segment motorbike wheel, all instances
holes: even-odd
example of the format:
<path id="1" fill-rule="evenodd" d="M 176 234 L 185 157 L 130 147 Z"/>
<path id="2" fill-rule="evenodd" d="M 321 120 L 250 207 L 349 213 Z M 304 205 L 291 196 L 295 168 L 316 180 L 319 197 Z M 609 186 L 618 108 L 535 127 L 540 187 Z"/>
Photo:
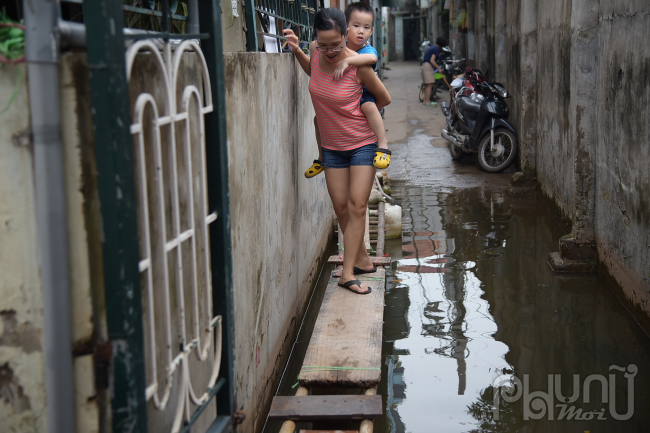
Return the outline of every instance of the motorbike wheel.
<path id="1" fill-rule="evenodd" d="M 457 160 L 457 161 L 463 158 L 466 154 L 465 152 L 457 147 L 453 144 L 448 142 L 450 154 L 453 160 Z"/>
<path id="2" fill-rule="evenodd" d="M 422 83 L 419 93 L 419 98 L 420 102 L 424 102 L 425 91 L 426 85 L 425 83 Z"/>
<path id="3" fill-rule="evenodd" d="M 478 157 L 480 166 L 486 171 L 495 173 L 502 171 L 512 164 L 515 158 L 518 148 L 517 138 L 510 130 L 503 128 L 494 129 L 495 150 L 491 151 L 491 134 L 486 134 L 483 138 L 478 149 Z"/>

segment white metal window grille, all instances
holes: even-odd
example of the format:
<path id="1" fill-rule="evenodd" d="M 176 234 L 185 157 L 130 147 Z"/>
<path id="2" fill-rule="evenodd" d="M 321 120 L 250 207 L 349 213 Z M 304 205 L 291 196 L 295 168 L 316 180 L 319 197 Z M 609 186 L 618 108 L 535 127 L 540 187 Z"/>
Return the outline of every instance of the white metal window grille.
<path id="1" fill-rule="evenodd" d="M 206 61 L 197 42 L 187 39 L 173 50 L 167 42 L 160 51 L 160 41 L 142 40 L 133 44 L 126 52 L 127 76 L 131 83 L 136 56 L 145 56 L 155 68 L 156 89 L 137 95 L 132 111 L 133 124 L 129 127 L 133 138 L 138 200 L 138 220 L 141 259 L 139 263 L 143 292 L 146 365 L 147 377 L 146 398 L 159 411 L 173 410 L 170 432 L 178 432 L 190 420 L 193 410 L 206 403 L 219 375 L 221 352 L 221 316 L 213 316 L 208 229 L 217 216 L 208 213 L 206 175 L 204 115 L 213 111 L 212 95 Z M 183 84 L 182 63 L 191 52 L 198 58 L 199 83 Z"/>

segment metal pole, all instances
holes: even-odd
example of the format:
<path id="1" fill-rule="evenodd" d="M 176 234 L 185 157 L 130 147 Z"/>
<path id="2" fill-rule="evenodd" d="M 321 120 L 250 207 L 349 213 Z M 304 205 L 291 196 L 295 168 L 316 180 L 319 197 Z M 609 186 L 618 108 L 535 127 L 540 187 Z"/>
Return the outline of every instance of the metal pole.
<path id="1" fill-rule="evenodd" d="M 237 410 L 235 348 L 235 327 L 234 293 L 232 282 L 232 260 L 231 245 L 227 126 L 226 122 L 225 75 L 223 55 L 220 1 L 216 0 L 200 0 L 201 13 L 199 18 L 202 31 L 210 34 L 210 39 L 202 42 L 201 46 L 208 66 L 213 95 L 214 111 L 205 115 L 205 120 L 208 196 L 210 211 L 216 211 L 219 217 L 210 227 L 211 264 L 213 285 L 214 314 L 223 316 L 224 324 L 222 357 L 220 375 L 228 381 L 227 386 L 222 387 L 217 396 L 218 416 L 230 416 Z"/>
<path id="2" fill-rule="evenodd" d="M 132 141 L 129 129 L 131 122 L 124 47 L 122 2 L 114 0 L 84 0 L 83 9 L 87 35 L 87 54 L 90 73 L 90 85 L 92 106 L 95 156 L 97 164 L 97 189 L 101 207 L 102 229 L 102 260 L 108 335 L 111 349 L 108 382 L 110 391 L 112 432 L 147 432 L 146 376 L 142 302 L 140 283 L 136 193 Z"/>
<path id="3" fill-rule="evenodd" d="M 199 13 L 198 0 L 188 0 L 188 9 L 189 17 L 188 15 L 187 33 L 192 34 L 196 34 L 200 33 L 199 28 Z"/>
<path id="4" fill-rule="evenodd" d="M 247 51 L 258 51 L 258 46 L 256 26 L 255 0 L 245 0 L 246 29 L 246 47 Z"/>
<path id="5" fill-rule="evenodd" d="M 58 2 L 54 0 L 33 0 L 24 4 L 26 35 L 26 55 L 29 84 L 30 111 L 34 150 L 36 211 L 43 298 L 43 341 L 45 364 L 45 379 L 48 432 L 74 432 L 74 387 L 72 357 L 69 261 L 63 152 L 60 129 L 61 125 L 58 64 L 59 58 L 59 40 L 56 26 L 58 17 Z"/>

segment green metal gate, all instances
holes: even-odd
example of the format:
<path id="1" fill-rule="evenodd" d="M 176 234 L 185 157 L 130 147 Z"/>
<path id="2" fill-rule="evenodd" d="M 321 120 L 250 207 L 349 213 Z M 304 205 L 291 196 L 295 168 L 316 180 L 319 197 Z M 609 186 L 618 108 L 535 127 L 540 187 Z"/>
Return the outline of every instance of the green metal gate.
<path id="1" fill-rule="evenodd" d="M 168 410 L 169 401 L 175 401 L 173 421 L 165 431 L 188 432 L 202 413 L 216 403 L 216 418 L 207 431 L 213 432 L 228 431 L 235 408 L 233 305 L 224 77 L 221 35 L 221 3 L 214 0 L 199 0 L 199 34 L 179 34 L 170 32 L 170 19 L 183 20 L 183 16 L 171 14 L 167 0 L 157 2 L 158 8 L 149 7 L 149 0 L 143 0 L 143 7 L 125 7 L 121 0 L 83 0 L 83 18 L 86 29 L 102 227 L 102 246 L 106 312 L 110 349 L 108 384 L 111 390 L 112 431 L 117 432 L 146 432 L 152 428 L 146 413 L 153 408 Z M 138 95 L 135 106 L 130 106 L 128 76 L 139 52 L 161 67 L 160 84 L 168 86 L 166 103 L 159 105 L 150 94 Z M 203 73 L 202 86 L 187 86 L 177 102 L 177 72 L 186 52 L 195 56 Z M 161 28 L 157 33 L 123 34 L 125 10 L 159 17 Z M 189 363 L 208 360 L 212 375 L 202 389 L 194 390 Z M 187 138 L 175 142 L 174 128 L 187 132 Z M 125 39 L 137 41 L 126 51 Z M 193 133 L 205 147 L 197 148 Z M 170 39 L 175 39 L 173 55 Z M 155 144 L 145 146 L 145 138 Z M 195 198 L 186 203 L 187 195 Z"/>
<path id="2" fill-rule="evenodd" d="M 298 36 L 301 45 L 306 48 L 313 39 L 313 23 L 315 15 L 318 11 L 322 0 L 251 0 L 245 2 L 246 23 L 247 29 L 247 51 L 258 51 L 259 47 L 258 36 L 281 40 L 285 38 L 281 34 L 283 29 L 291 29 Z"/>

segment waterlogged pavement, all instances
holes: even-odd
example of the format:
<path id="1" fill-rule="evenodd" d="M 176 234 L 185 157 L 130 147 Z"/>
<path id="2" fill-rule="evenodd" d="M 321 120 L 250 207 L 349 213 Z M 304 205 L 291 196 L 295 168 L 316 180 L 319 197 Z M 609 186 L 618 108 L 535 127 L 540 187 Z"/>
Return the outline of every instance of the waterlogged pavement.
<path id="1" fill-rule="evenodd" d="M 513 199 L 505 192 L 512 173 L 488 174 L 481 171 L 475 158 L 454 162 L 430 125 L 441 125 L 439 110 L 416 104 L 417 88 L 410 85 L 420 72 L 415 64 L 391 64 L 387 86 L 392 95 L 398 94 L 404 103 L 392 112 L 387 108 L 386 127 L 396 135 L 391 139 L 393 195 L 403 208 L 403 239 L 389 242 L 388 251 L 394 260 L 388 278 L 385 315 L 383 356 L 385 361 L 380 393 L 386 397 L 385 417 L 375 422 L 375 432 L 650 432 L 650 339 L 621 303 L 613 290 L 595 275 L 558 276 L 549 269 L 546 256 L 557 249 L 557 241 L 564 233 L 554 220 L 546 202 L 540 199 Z M 497 386 L 517 383 L 509 392 Z"/>
<path id="2" fill-rule="evenodd" d="M 393 155 L 389 171 L 393 179 L 393 195 L 403 209 L 403 239 L 387 240 L 387 251 L 394 260 L 387 272 L 382 381 L 378 391 L 384 398 L 384 417 L 374 422 L 375 433 L 488 433 L 519 432 L 523 433 L 650 432 L 650 338 L 618 299 L 614 291 L 595 275 L 558 276 L 549 269 L 546 255 L 557 250 L 559 237 L 565 234 L 542 199 L 514 199 L 506 192 L 514 169 L 496 175 L 482 172 L 475 157 L 452 161 L 440 131 L 445 122 L 438 107 L 425 107 L 418 103 L 419 67 L 416 63 L 392 63 L 385 82 L 394 100 L 386 110 L 385 126 Z M 281 395 L 294 395 L 297 378 L 331 268 L 324 268 L 277 392 Z M 341 428 L 340 422 L 333 425 L 304 423 L 299 428 Z M 268 422 L 264 432 L 279 432 L 281 422 Z M 499 385 L 519 384 L 508 393 Z M 351 431 L 359 428 L 359 422 L 344 426 Z M 495 394 L 499 410 L 494 412 Z"/>
<path id="3" fill-rule="evenodd" d="M 393 191 L 403 209 L 404 239 L 387 250 L 395 260 L 387 287 L 384 334 L 385 381 L 380 388 L 387 397 L 386 418 L 376 427 L 384 432 L 647 432 L 650 421 L 648 406 L 650 395 L 650 340 L 609 288 L 595 276 L 561 278 L 551 273 L 545 256 L 556 247 L 561 231 L 538 200 L 513 200 L 504 193 L 481 187 L 442 192 L 433 187 L 395 181 Z M 511 397 L 501 398 L 499 421 L 493 421 L 493 386 L 519 380 L 522 387 Z M 606 399 L 601 399 L 602 379 L 605 383 Z M 585 383 L 588 375 L 599 375 Z M 622 366 L 622 372 L 609 366 Z M 585 385 L 590 396 L 585 400 Z"/>

